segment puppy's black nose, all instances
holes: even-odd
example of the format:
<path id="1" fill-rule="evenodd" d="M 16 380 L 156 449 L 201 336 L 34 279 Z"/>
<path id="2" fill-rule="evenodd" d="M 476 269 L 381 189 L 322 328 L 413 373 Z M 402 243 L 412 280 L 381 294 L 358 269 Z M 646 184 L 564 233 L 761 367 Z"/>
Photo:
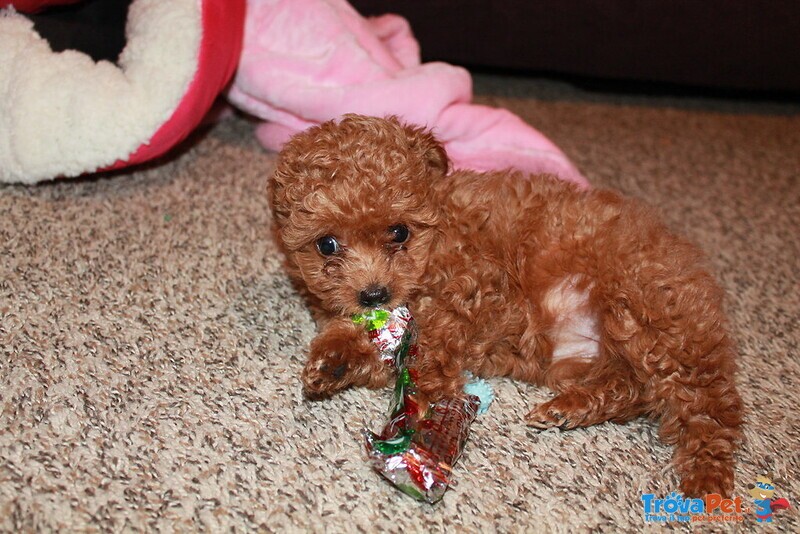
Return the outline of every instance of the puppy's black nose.
<path id="1" fill-rule="evenodd" d="M 371 285 L 359 293 L 359 302 L 366 307 L 373 307 L 387 303 L 390 299 L 390 292 L 385 286 Z"/>

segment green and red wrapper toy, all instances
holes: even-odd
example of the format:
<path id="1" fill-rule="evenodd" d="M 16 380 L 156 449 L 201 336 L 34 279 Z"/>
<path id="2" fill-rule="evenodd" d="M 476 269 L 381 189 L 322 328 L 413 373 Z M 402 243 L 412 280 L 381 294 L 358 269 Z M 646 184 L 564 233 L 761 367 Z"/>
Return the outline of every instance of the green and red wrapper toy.
<path id="1" fill-rule="evenodd" d="M 365 431 L 367 453 L 373 468 L 403 492 L 419 500 L 435 503 L 441 500 L 446 490 L 452 483 L 452 468 L 463 450 L 469 434 L 470 425 L 479 413 L 483 413 L 492 397 L 491 388 L 483 381 L 471 380 L 469 392 L 455 398 L 447 398 L 421 407 L 417 394 L 418 373 L 416 367 L 418 357 L 417 332 L 416 324 L 408 309 L 402 306 L 389 311 L 378 309 L 353 317 L 354 323 L 363 324 L 370 338 L 377 346 L 384 361 L 396 369 L 397 377 L 388 422 L 379 434 Z"/>

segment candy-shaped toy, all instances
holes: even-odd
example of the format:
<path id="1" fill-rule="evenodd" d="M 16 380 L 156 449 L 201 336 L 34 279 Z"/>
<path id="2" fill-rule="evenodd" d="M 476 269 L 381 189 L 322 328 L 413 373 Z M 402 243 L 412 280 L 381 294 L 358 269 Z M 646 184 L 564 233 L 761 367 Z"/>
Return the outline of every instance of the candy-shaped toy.
<path id="1" fill-rule="evenodd" d="M 462 452 L 468 436 L 470 425 L 480 411 L 484 411 L 493 396 L 489 384 L 480 380 L 471 380 L 465 389 L 481 394 L 484 398 L 466 392 L 457 398 L 446 398 L 427 406 L 420 406 L 416 393 L 417 371 L 415 367 L 418 349 L 416 324 L 407 308 L 399 307 L 390 311 L 378 309 L 352 318 L 356 323 L 364 325 L 372 341 L 378 346 L 382 359 L 397 370 L 397 378 L 388 422 L 380 433 L 365 432 L 367 453 L 374 469 L 401 490 L 414 498 L 432 503 L 439 502 L 452 481 L 452 467 Z"/>

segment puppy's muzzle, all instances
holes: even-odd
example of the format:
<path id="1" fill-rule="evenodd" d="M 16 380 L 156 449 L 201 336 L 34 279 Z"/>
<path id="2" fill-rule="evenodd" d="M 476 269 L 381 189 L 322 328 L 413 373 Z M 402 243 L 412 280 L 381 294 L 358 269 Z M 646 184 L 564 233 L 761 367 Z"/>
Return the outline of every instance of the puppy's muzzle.
<path id="1" fill-rule="evenodd" d="M 389 290 L 384 286 L 374 284 L 359 292 L 359 303 L 366 307 L 375 307 L 387 303 L 391 297 Z"/>

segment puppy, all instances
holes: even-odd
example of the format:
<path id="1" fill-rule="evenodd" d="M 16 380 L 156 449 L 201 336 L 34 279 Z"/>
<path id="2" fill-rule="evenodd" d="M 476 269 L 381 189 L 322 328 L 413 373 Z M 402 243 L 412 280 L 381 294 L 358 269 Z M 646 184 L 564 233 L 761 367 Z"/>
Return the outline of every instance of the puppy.
<path id="1" fill-rule="evenodd" d="M 675 446 L 674 463 L 681 477 L 681 490 L 688 496 L 732 493 L 735 446 L 740 438 L 742 403 L 734 385 L 734 351 L 721 307 L 722 295 L 697 248 L 671 233 L 649 208 L 605 190 L 584 191 L 551 176 L 528 176 L 511 172 L 451 171 L 444 149 L 431 133 L 396 120 L 350 115 L 297 134 L 281 151 L 270 191 L 278 238 L 284 249 L 290 273 L 301 285 L 321 326 L 302 376 L 309 397 L 325 397 L 350 386 L 383 387 L 391 373 L 351 315 L 372 308 L 408 304 L 420 328 L 419 390 L 431 401 L 463 391 L 465 370 L 483 377 L 505 376 L 552 388 L 556 397 L 531 409 L 526 422 L 533 427 L 570 429 L 610 421 L 621 423 L 645 414 L 660 421 L 660 439 Z"/>

